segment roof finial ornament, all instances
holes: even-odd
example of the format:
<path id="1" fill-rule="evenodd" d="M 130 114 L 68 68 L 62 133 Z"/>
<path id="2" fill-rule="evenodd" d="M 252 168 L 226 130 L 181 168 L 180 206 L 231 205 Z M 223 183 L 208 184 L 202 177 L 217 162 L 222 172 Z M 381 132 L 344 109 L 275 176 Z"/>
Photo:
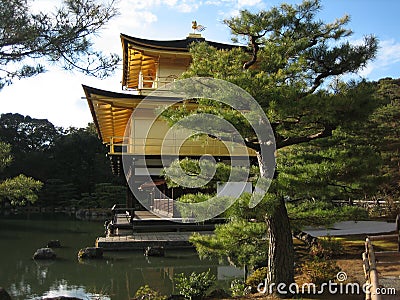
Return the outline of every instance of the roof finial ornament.
<path id="1" fill-rule="evenodd" d="M 193 33 L 197 32 L 195 31 L 201 32 L 205 30 L 207 28 L 204 26 L 196 23 L 198 22 L 195 20 L 193 21 L 192 22 L 192 28 L 194 31 Z"/>

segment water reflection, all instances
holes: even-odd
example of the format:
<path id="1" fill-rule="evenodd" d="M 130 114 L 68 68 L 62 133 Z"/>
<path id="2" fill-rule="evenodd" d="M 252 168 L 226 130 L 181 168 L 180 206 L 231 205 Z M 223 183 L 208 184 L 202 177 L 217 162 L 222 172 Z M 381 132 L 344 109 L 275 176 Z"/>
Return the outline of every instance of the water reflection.
<path id="1" fill-rule="evenodd" d="M 28 300 L 40 300 L 44 298 L 51 298 L 63 296 L 66 297 L 74 297 L 82 299 L 99 300 L 112 300 L 109 296 L 102 293 L 101 291 L 97 293 L 88 291 L 82 286 L 69 286 L 65 280 L 54 283 L 50 288 L 50 290 L 40 297 L 33 297 Z"/>
<path id="2" fill-rule="evenodd" d="M 216 261 L 199 260 L 195 252 L 190 250 L 180 251 L 166 251 L 166 257 L 145 257 L 141 251 L 133 252 L 105 252 L 103 260 L 94 260 L 78 262 L 77 255 L 79 249 L 89 246 L 93 246 L 96 237 L 103 235 L 103 228 L 101 222 L 96 223 L 79 221 L 57 220 L 9 220 L 2 218 L 0 222 L 0 283 L 10 294 L 14 300 L 41 299 L 40 297 L 71 296 L 84 299 L 103 299 L 124 300 L 131 299 L 139 287 L 146 284 L 164 294 L 178 293 L 174 290 L 173 279 L 176 274 L 182 273 L 189 274 L 194 271 L 201 272 L 209 269 L 220 280 L 219 284 L 225 288 L 230 284 L 225 280 L 231 275 L 240 276 L 241 271 L 220 267 Z M 36 249 L 43 247 L 50 240 L 59 239 L 63 247 L 55 250 L 58 258 L 54 261 L 33 261 L 32 256 Z"/>

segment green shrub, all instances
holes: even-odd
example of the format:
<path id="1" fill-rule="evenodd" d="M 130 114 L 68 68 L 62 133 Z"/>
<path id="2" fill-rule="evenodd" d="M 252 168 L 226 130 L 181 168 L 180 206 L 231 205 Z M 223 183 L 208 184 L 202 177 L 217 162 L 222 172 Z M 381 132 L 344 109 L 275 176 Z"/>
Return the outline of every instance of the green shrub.
<path id="1" fill-rule="evenodd" d="M 232 296 L 243 296 L 248 294 L 249 292 L 249 291 L 244 281 L 239 279 L 235 279 L 231 282 L 230 287 L 230 289 Z"/>
<path id="2" fill-rule="evenodd" d="M 192 272 L 188 277 L 182 273 L 175 276 L 175 280 L 177 281 L 176 286 L 180 294 L 189 299 L 202 299 L 205 295 L 207 291 L 213 284 L 216 280 L 216 277 L 214 275 L 210 274 L 210 270 L 205 272 L 199 273 Z"/>
<path id="3" fill-rule="evenodd" d="M 141 287 L 136 291 L 134 299 L 141 300 L 166 300 L 168 296 L 164 296 L 159 293 L 159 292 L 152 289 L 147 285 Z"/>
<path id="4" fill-rule="evenodd" d="M 323 258 L 316 257 L 314 259 L 305 262 L 302 266 L 302 271 L 304 272 L 306 279 L 308 283 L 313 283 L 317 285 L 321 285 L 323 283 L 328 283 L 330 279 L 332 282 L 335 278 L 340 269 L 334 261 L 330 261 Z"/>
<path id="5" fill-rule="evenodd" d="M 246 285 L 251 286 L 253 290 L 255 290 L 259 284 L 264 282 L 267 277 L 268 272 L 268 268 L 266 267 L 262 267 L 258 269 L 257 269 L 248 277 L 246 281 Z"/>
<path id="6" fill-rule="evenodd" d="M 216 258 L 223 262 L 227 257 L 231 264 L 239 268 L 243 268 L 247 266 L 251 268 L 256 265 L 264 265 L 268 251 L 268 242 L 265 238 L 266 230 L 266 222 L 251 222 L 244 220 L 232 220 L 225 224 L 217 224 L 213 235 L 202 235 L 196 232 L 190 237 L 189 241 L 194 244 L 199 255 L 203 259 Z"/>
<path id="7" fill-rule="evenodd" d="M 337 256 L 343 253 L 344 252 L 344 248 L 341 242 L 338 240 L 333 239 L 330 235 L 326 238 L 320 238 L 317 243 L 312 246 L 310 250 L 310 254 L 321 258 L 329 259 Z"/>

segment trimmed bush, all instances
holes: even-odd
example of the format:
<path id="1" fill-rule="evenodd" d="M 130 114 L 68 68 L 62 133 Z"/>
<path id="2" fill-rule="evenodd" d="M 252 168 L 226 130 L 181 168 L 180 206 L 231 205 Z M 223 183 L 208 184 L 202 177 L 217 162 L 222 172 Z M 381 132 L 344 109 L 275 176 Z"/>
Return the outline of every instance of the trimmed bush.
<path id="1" fill-rule="evenodd" d="M 247 278 L 246 283 L 246 285 L 251 286 L 252 290 L 255 291 L 260 283 L 263 283 L 267 277 L 268 272 L 268 268 L 266 267 L 262 267 L 257 269 Z"/>
<path id="2" fill-rule="evenodd" d="M 314 256 L 316 256 L 320 258 L 330 259 L 331 258 L 336 257 L 344 252 L 344 249 L 342 243 L 338 240 L 336 240 L 330 236 L 326 237 L 328 238 L 322 238 L 318 239 L 318 242 L 313 245 L 310 250 L 310 254 Z"/>
<path id="3" fill-rule="evenodd" d="M 206 293 L 216 280 L 216 277 L 210 273 L 210 268 L 207 272 L 197 273 L 193 272 L 188 276 L 182 273 L 175 276 L 176 284 L 179 294 L 190 300 L 201 299 L 204 297 Z"/>
<path id="4" fill-rule="evenodd" d="M 158 291 L 152 289 L 147 285 L 143 286 L 141 286 L 136 292 L 134 298 L 134 299 L 141 300 L 166 300 L 167 298 L 167 296 L 165 296 L 161 295 Z"/>
<path id="5" fill-rule="evenodd" d="M 234 279 L 231 283 L 230 285 L 230 289 L 232 296 L 244 296 L 248 294 L 249 294 L 250 291 L 249 288 L 252 288 L 247 286 L 243 280 L 238 279 Z"/>
<path id="6" fill-rule="evenodd" d="M 328 260 L 321 258 L 315 257 L 314 259 L 305 262 L 302 266 L 302 270 L 305 275 L 307 283 L 313 283 L 317 285 L 321 285 L 323 283 L 328 283 L 330 279 L 332 281 L 336 279 L 336 275 L 341 269 L 337 266 L 336 262 Z"/>

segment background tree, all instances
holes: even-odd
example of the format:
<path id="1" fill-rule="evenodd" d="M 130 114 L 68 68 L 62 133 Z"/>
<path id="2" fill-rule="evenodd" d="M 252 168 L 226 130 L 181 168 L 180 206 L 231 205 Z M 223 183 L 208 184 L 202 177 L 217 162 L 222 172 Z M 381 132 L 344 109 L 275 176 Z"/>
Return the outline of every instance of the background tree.
<path id="1" fill-rule="evenodd" d="M 11 145 L 3 142 L 0 142 L 0 172 L 3 172 L 6 167 L 11 163 L 13 159 L 10 153 L 11 151 Z"/>
<path id="2" fill-rule="evenodd" d="M 12 145 L 13 151 L 18 154 L 26 153 L 32 151 L 44 151 L 50 149 L 54 144 L 56 138 L 60 133 L 60 128 L 56 128 L 53 124 L 46 119 L 37 119 L 15 113 L 6 113 L 0 115 L 0 134 L 1 140 Z"/>
<path id="3" fill-rule="evenodd" d="M 14 79 L 19 79 L 36 75 L 45 71 L 45 67 L 42 63 L 44 59 L 52 63 L 61 64 L 64 69 L 76 69 L 86 74 L 102 77 L 106 76 L 115 69 L 120 59 L 115 53 L 107 56 L 93 48 L 91 37 L 97 33 L 110 19 L 118 14 L 113 0 L 107 4 L 94 0 L 63 0 L 63 6 L 52 13 L 34 13 L 30 11 L 30 0 L 0 0 L 0 89 L 7 85 L 11 84 Z"/>
<path id="4" fill-rule="evenodd" d="M 21 174 L 13 178 L 9 178 L 0 183 L 0 202 L 9 201 L 13 205 L 25 205 L 28 203 L 34 203 L 38 198 L 37 194 L 41 188 L 43 184 L 39 181 Z"/>
<path id="5" fill-rule="evenodd" d="M 78 200 L 80 196 L 77 190 L 77 187 L 72 183 L 67 183 L 60 179 L 55 179 L 51 178 L 45 180 L 44 185 L 42 189 L 39 194 L 39 198 L 37 204 L 41 206 L 54 208 L 57 207 L 71 207 L 73 206 L 78 207 Z"/>
<path id="6" fill-rule="evenodd" d="M 92 193 L 82 193 L 81 198 L 79 202 L 79 207 L 98 208 L 111 208 L 115 204 L 122 204 L 126 203 L 126 186 L 118 185 L 110 183 L 99 183 L 96 184 Z"/>
<path id="7" fill-rule="evenodd" d="M 2 151 L 2 158 L 7 164 L 7 168 L 3 167 L 0 171 L 0 180 L 15 177 L 21 174 L 34 178 L 44 183 L 38 197 L 37 205 L 54 207 L 59 206 L 76 206 L 83 205 L 90 208 L 90 202 L 80 201 L 88 195 L 96 194 L 96 185 L 106 183 L 110 184 L 109 192 L 116 191 L 116 196 L 121 197 L 120 189 L 126 190 L 123 181 L 112 174 L 108 159 L 106 156 L 107 150 L 98 138 L 93 124 L 88 124 L 87 128 L 73 128 L 65 129 L 56 127 L 46 119 L 37 119 L 17 114 L 8 113 L 0 115 L 0 142 L 3 142 Z M 97 201 L 94 205 L 109 207 L 109 202 L 105 201 L 105 196 L 101 196 L 101 200 Z M 111 202 L 115 197 L 109 197 Z M 121 199 L 125 200 L 125 193 Z"/>
<path id="8" fill-rule="evenodd" d="M 8 178 L 22 173 L 40 180 L 44 182 L 50 172 L 51 156 L 51 152 L 55 144 L 56 139 L 61 135 L 61 129 L 56 127 L 46 119 L 36 119 L 29 116 L 23 116 L 19 114 L 8 113 L 0 115 L 0 140 L 11 145 L 12 150 L 12 154 L 14 158 L 12 165 L 2 174 Z"/>
<path id="9" fill-rule="evenodd" d="M 38 199 L 37 193 L 42 186 L 41 182 L 34 179 L 21 174 L 13 178 L 7 178 L 0 182 L 0 203 L 4 204 L 7 200 L 13 205 L 24 205 L 28 202 L 33 203 Z M 0 174 L 12 162 L 11 149 L 11 145 L 7 144 L 3 142 L 0 142 Z"/>
<path id="10" fill-rule="evenodd" d="M 383 78 L 376 83 L 378 96 L 385 104 L 376 110 L 365 125 L 363 130 L 368 133 L 368 138 L 365 142 L 377 148 L 381 154 L 383 165 L 379 174 L 382 181 L 380 182 L 379 191 L 377 198 L 384 199 L 388 205 L 390 214 L 394 217 L 400 212 L 400 207 L 394 202 L 400 198 L 399 188 L 400 186 L 400 130 L 399 126 L 400 114 L 400 79 Z"/>
<path id="11" fill-rule="evenodd" d="M 373 89 L 366 84 L 348 84 L 336 91 L 328 88 L 325 81 L 340 75 L 358 71 L 376 56 L 378 43 L 375 37 L 367 36 L 362 44 L 352 45 L 344 39 L 351 35 L 351 31 L 345 28 L 349 20 L 348 15 L 327 24 L 316 18 L 321 6 L 319 0 L 314 0 L 295 5 L 286 4 L 256 13 L 242 10 L 238 16 L 224 21 L 230 29 L 235 40 L 245 42 L 249 51 L 238 49 L 230 51 L 217 50 L 205 44 L 195 45 L 192 49 L 193 60 L 185 76 L 208 76 L 226 80 L 236 84 L 250 93 L 262 107 L 270 120 L 275 136 L 278 155 L 285 155 L 284 148 L 305 143 L 311 144 L 319 140 L 333 137 L 337 131 L 350 125 L 365 120 L 377 105 L 373 98 Z M 267 226 L 269 281 L 289 284 L 294 281 L 294 258 L 291 229 L 284 200 L 291 188 L 291 184 L 283 185 L 284 177 L 282 165 L 277 164 L 277 178 L 270 188 L 269 204 L 265 219 Z M 254 150 L 260 155 L 260 150 L 269 140 L 259 140 L 247 122 L 229 108 L 200 99 L 198 108 L 193 110 L 179 111 L 170 110 L 163 115 L 172 122 L 188 114 L 209 112 L 230 120 L 235 119 L 235 126 L 243 136 L 248 147 Z M 260 178 L 266 175 L 265 165 L 259 164 Z M 311 191 L 312 185 L 309 190 L 306 177 L 303 183 L 303 189 Z M 321 156 L 322 162 L 330 158 Z M 317 169 L 310 177 L 316 177 Z M 296 164 L 292 163 L 292 169 L 296 169 Z"/>
<path id="12" fill-rule="evenodd" d="M 117 179 L 112 174 L 109 162 L 106 156 L 107 150 L 98 138 L 91 128 L 91 124 L 85 128 L 71 128 L 65 131 L 63 135 L 60 135 L 56 141 L 52 154 L 52 178 L 57 178 L 69 183 L 73 183 L 79 194 L 84 193 L 89 193 L 94 192 L 94 187 L 96 183 L 113 182 Z"/>

